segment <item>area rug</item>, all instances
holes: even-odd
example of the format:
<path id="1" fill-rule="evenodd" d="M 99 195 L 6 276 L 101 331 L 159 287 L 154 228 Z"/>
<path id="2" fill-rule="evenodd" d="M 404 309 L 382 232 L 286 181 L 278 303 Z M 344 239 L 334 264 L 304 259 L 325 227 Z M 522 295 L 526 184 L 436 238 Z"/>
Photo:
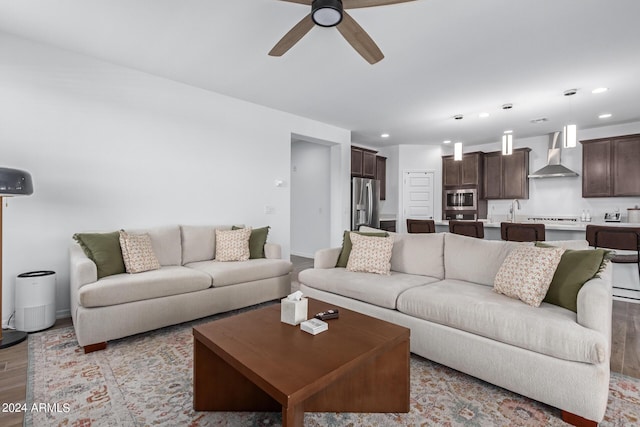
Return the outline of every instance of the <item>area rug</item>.
<path id="1" fill-rule="evenodd" d="M 37 427 L 50 426 L 100 427 L 105 426 L 191 426 L 281 426 L 281 413 L 231 413 L 195 412 L 192 408 L 192 326 L 229 315 L 223 314 L 110 342 L 107 349 L 85 355 L 78 346 L 72 326 L 29 335 L 29 363 L 25 425 Z M 563 426 L 559 410 L 531 400 L 417 356 L 411 355 L 411 411 L 406 414 L 367 414 L 305 413 L 304 426 Z M 618 426 L 637 425 L 640 419 L 640 380 L 612 373 L 609 402 L 603 426 Z"/>

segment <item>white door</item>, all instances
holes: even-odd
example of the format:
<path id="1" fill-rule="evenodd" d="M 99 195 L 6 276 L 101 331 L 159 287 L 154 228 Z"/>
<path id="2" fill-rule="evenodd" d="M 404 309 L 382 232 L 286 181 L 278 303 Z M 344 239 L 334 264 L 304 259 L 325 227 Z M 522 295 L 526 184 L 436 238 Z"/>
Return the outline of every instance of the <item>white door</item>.
<path id="1" fill-rule="evenodd" d="M 399 224 L 401 232 L 406 232 L 406 218 L 417 219 L 434 219 L 434 172 L 420 171 L 422 172 L 403 172 L 403 216 Z"/>

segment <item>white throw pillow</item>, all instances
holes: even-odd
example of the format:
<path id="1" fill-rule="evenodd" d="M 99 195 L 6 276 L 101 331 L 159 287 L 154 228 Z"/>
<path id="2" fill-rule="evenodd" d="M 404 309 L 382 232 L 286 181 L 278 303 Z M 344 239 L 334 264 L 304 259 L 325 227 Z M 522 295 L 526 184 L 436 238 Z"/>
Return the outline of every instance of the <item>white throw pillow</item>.
<path id="1" fill-rule="evenodd" d="M 215 229 L 215 261 L 244 261 L 248 260 L 250 256 L 249 241 L 252 229 L 251 227 L 234 230 L 225 230 Z"/>
<path id="2" fill-rule="evenodd" d="M 119 239 L 125 268 L 127 273 L 138 273 L 146 271 L 159 269 L 161 266 L 154 252 L 149 234 L 130 234 L 121 229 Z"/>
<path id="3" fill-rule="evenodd" d="M 356 272 L 364 272 L 389 275 L 391 266 L 390 262 L 393 249 L 393 236 L 383 237 L 366 236 L 351 232 L 350 237 L 352 244 L 352 248 L 349 257 L 346 270 Z"/>
<path id="4" fill-rule="evenodd" d="M 545 297 L 563 253 L 565 249 L 559 248 L 544 248 L 529 246 L 519 246 L 511 251 L 502 264 L 496 275 L 494 283 L 494 291 L 510 297 L 519 299 L 529 305 L 539 307 Z"/>

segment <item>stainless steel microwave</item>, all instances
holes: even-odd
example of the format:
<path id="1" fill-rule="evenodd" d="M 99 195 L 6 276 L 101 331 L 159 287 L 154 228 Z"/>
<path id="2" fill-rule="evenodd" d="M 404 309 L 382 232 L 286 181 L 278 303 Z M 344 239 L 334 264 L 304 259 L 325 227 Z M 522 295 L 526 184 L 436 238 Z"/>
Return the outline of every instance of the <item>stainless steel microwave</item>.
<path id="1" fill-rule="evenodd" d="M 455 190 L 445 190 L 445 210 L 477 210 L 477 189 L 457 189 Z"/>

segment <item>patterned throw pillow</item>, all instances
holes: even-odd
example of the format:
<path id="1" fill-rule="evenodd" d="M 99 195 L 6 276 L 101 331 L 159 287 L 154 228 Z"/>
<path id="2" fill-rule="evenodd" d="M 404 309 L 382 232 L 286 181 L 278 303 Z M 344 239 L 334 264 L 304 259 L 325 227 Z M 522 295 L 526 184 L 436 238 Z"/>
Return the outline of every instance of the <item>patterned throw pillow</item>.
<path id="1" fill-rule="evenodd" d="M 494 291 L 510 297 L 519 299 L 529 305 L 539 307 L 545 297 L 565 249 L 559 248 L 542 248 L 531 246 L 518 246 L 510 252 L 499 269 L 494 280 Z"/>
<path id="2" fill-rule="evenodd" d="M 161 268 L 160 264 L 153 250 L 149 234 L 130 234 L 121 229 L 119 238 L 123 259 L 127 273 L 138 273 L 151 270 L 155 270 Z"/>
<path id="3" fill-rule="evenodd" d="M 390 262 L 393 248 L 393 236 L 385 237 L 367 236 L 352 232 L 351 231 L 350 236 L 352 247 L 346 267 L 348 271 L 373 273 L 380 274 L 389 275 L 391 266 Z"/>
<path id="4" fill-rule="evenodd" d="M 216 237 L 215 256 L 215 261 L 247 261 L 250 257 L 249 239 L 251 235 L 252 229 L 251 227 L 234 230 L 224 230 L 216 229 L 215 232 Z"/>

